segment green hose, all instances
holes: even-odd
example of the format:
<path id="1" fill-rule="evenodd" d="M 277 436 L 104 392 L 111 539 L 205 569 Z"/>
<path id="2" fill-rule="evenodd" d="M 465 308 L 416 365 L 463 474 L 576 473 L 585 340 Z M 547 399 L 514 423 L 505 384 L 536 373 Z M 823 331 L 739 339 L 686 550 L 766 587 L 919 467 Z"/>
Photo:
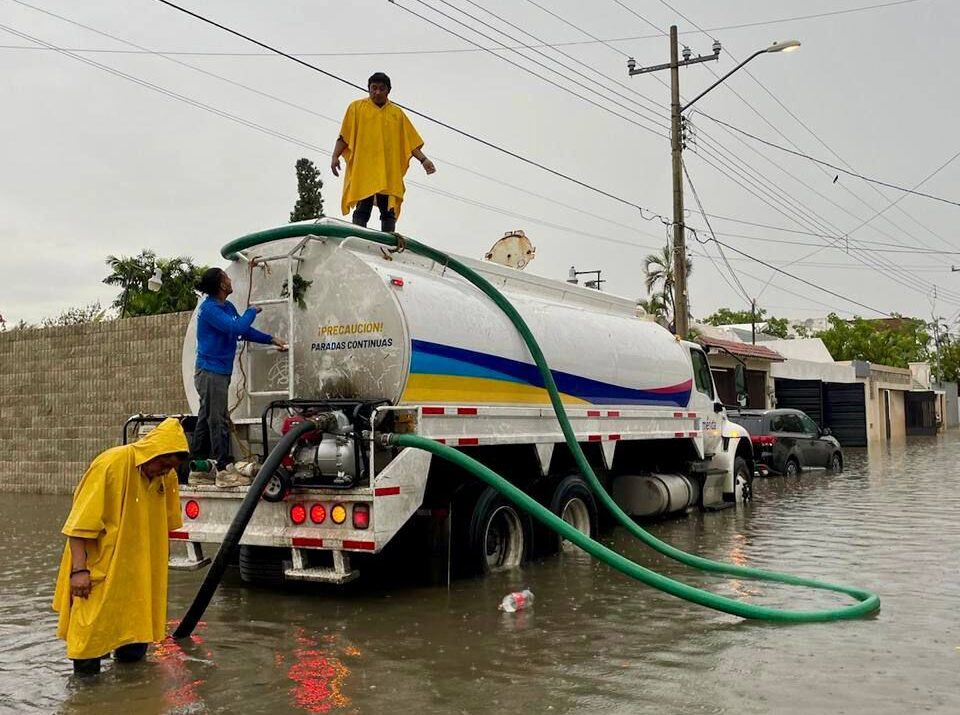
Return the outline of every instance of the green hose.
<path id="1" fill-rule="evenodd" d="M 880 597 L 868 591 L 796 576 L 715 561 L 687 553 L 657 538 L 642 528 L 619 507 L 603 487 L 581 449 L 542 351 L 526 323 L 510 302 L 484 278 L 456 259 L 414 240 L 341 223 L 329 223 L 322 220 L 316 224 L 293 224 L 248 235 L 228 243 L 221 252 L 226 259 L 237 259 L 237 252 L 271 241 L 312 235 L 342 238 L 355 236 L 388 246 L 402 244 L 405 249 L 449 267 L 483 292 L 508 316 L 520 334 L 536 364 L 549 396 L 568 446 L 580 471 L 599 500 L 630 533 L 658 552 L 683 564 L 714 573 L 838 592 L 852 596 L 858 602 L 844 607 L 814 611 L 796 611 L 753 605 L 695 588 L 656 573 L 635 563 L 582 534 L 517 488 L 465 454 L 425 438 L 408 435 L 391 435 L 392 444 L 420 448 L 454 462 L 479 477 L 543 523 L 603 562 L 644 583 L 694 603 L 746 618 L 783 622 L 829 621 L 861 617 L 880 609 Z"/>

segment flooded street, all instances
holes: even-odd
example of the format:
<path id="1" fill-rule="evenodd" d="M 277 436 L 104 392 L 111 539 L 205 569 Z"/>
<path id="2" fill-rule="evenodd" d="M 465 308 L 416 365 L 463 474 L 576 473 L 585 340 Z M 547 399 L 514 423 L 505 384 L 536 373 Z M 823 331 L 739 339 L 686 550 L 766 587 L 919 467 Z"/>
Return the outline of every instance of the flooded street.
<path id="1" fill-rule="evenodd" d="M 960 437 L 954 433 L 873 451 L 849 451 L 843 475 L 806 474 L 797 479 L 771 478 L 756 483 L 754 504 L 743 510 L 691 516 L 652 526 L 654 533 L 681 548 L 710 557 L 864 587 L 881 594 L 883 608 L 877 617 L 847 622 L 786 626 L 748 622 L 691 605 L 638 584 L 581 554 L 565 554 L 527 565 L 522 571 L 438 586 L 280 592 L 244 587 L 233 572 L 221 587 L 192 642 L 160 644 L 144 665 L 120 666 L 105 661 L 106 672 L 95 682 L 75 682 L 49 606 L 63 539 L 58 533 L 69 506 L 69 497 L 5 495 L 0 504 L 4 535 L 0 548 L 0 713 L 141 713 L 869 713 L 960 712 L 960 493 Z M 707 576 L 662 559 L 618 530 L 604 535 L 604 541 L 643 564 L 692 584 L 764 604 L 806 609 L 847 602 L 838 595 Z M 169 618 L 178 620 L 194 597 L 201 573 L 172 573 Z M 496 608 L 504 593 L 528 585 L 537 597 L 532 610 L 502 614 Z"/>

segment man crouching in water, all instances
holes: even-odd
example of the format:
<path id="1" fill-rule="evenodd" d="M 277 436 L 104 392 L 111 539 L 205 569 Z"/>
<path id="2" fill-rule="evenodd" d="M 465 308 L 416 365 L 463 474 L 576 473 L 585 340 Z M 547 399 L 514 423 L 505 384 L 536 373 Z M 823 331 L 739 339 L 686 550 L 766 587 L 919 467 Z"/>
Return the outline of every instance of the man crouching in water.
<path id="1" fill-rule="evenodd" d="M 59 613 L 57 637 L 66 641 L 68 657 L 73 660 L 75 675 L 97 675 L 100 671 L 100 660 L 112 651 L 117 662 L 134 662 L 144 659 L 149 644 L 165 638 L 169 546 L 167 533 L 182 526 L 176 468 L 188 458 L 189 445 L 179 421 L 169 417 L 144 437 L 131 444 L 108 449 L 94 459 L 75 490 L 72 508 L 61 533 L 68 537 L 61 563 L 52 607 Z"/>

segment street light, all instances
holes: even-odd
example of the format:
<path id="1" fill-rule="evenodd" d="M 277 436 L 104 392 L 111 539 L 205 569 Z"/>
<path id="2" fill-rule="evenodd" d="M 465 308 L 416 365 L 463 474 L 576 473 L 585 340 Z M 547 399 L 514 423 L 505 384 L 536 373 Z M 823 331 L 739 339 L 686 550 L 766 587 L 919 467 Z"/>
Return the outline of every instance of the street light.
<path id="1" fill-rule="evenodd" d="M 673 230 L 674 294 L 675 333 L 685 338 L 688 332 L 688 313 L 684 214 L 683 203 L 681 123 L 681 113 L 760 54 L 797 50 L 801 44 L 797 39 L 777 42 L 752 54 L 730 71 L 684 105 L 680 105 L 679 82 L 679 67 L 718 59 L 721 51 L 720 41 L 714 41 L 712 46 L 713 54 L 692 58 L 686 50 L 682 61 L 678 56 L 677 26 L 670 27 L 670 63 L 649 67 L 638 67 L 633 57 L 627 61 L 629 76 L 667 69 L 671 70 L 671 143 L 674 210 Z"/>
<path id="2" fill-rule="evenodd" d="M 588 288 L 592 288 L 597 290 L 601 290 L 601 284 L 607 280 L 601 278 L 602 270 L 593 270 L 577 271 L 575 266 L 571 266 L 569 270 L 567 282 L 576 285 L 579 283 L 578 276 L 586 274 L 595 275 L 595 279 L 585 281 L 584 286 Z"/>

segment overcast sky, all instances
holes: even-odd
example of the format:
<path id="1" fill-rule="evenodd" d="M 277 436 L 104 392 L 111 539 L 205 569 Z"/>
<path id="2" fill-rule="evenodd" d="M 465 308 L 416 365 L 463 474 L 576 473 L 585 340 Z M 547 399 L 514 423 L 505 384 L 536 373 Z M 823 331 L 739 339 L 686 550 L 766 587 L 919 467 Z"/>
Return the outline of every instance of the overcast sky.
<path id="1" fill-rule="evenodd" d="M 439 170 L 429 178 L 413 163 L 399 230 L 443 250 L 479 258 L 504 231 L 523 228 L 538 249 L 532 273 L 565 280 L 568 269 L 602 270 L 606 290 L 633 298 L 643 296 L 643 257 L 666 244 L 666 227 L 653 215 L 672 216 L 666 72 L 627 77 L 626 56 L 645 66 L 669 61 L 667 29 L 675 23 L 694 54 L 709 54 L 714 38 L 723 44 L 721 60 L 681 69 L 681 93 L 689 100 L 748 55 L 776 40 L 801 39 L 799 52 L 762 55 L 696 104 L 692 118 L 696 138 L 684 154 L 691 178 L 734 273 L 748 295 L 777 314 L 795 317 L 884 312 L 955 318 L 960 310 L 959 207 L 871 184 L 774 149 L 722 127 L 701 112 L 762 138 L 886 182 L 960 202 L 960 143 L 954 130 L 960 112 L 955 41 L 960 31 L 960 4 L 946 0 L 742 0 L 733 3 L 702 0 L 477 0 L 274 0 L 182 0 L 185 6 L 363 86 L 372 71 L 386 71 L 393 80 L 392 99 L 622 199 L 614 200 L 520 162 L 424 119 L 411 116 Z M 68 307 L 112 300 L 116 290 L 102 284 L 107 254 L 135 255 L 145 248 L 218 266 L 220 246 L 237 236 L 285 222 L 296 198 L 295 161 L 305 155 L 323 169 L 326 213 L 338 217 L 341 182 L 329 173 L 329 157 L 345 106 L 361 92 L 150 0 L 30 0 L 30 4 L 119 39 L 112 39 L 12 0 L 0 0 L 0 157 L 0 244 L 5 249 L 0 284 L 0 312 L 10 324 L 55 316 Z M 694 316 L 748 304 L 713 244 L 692 241 L 691 303 Z M 687 220 L 704 240 L 710 236 L 690 188 L 686 189 Z M 780 274 L 736 251 L 776 266 L 861 304 L 857 305 Z M 561 46 L 515 53 L 500 46 L 542 43 Z M 87 64 L 37 42 L 65 49 L 102 67 Z M 466 41 L 401 9 L 422 14 Z M 148 88 L 106 69 L 155 85 Z M 136 51 L 134 43 L 167 56 Z"/>

